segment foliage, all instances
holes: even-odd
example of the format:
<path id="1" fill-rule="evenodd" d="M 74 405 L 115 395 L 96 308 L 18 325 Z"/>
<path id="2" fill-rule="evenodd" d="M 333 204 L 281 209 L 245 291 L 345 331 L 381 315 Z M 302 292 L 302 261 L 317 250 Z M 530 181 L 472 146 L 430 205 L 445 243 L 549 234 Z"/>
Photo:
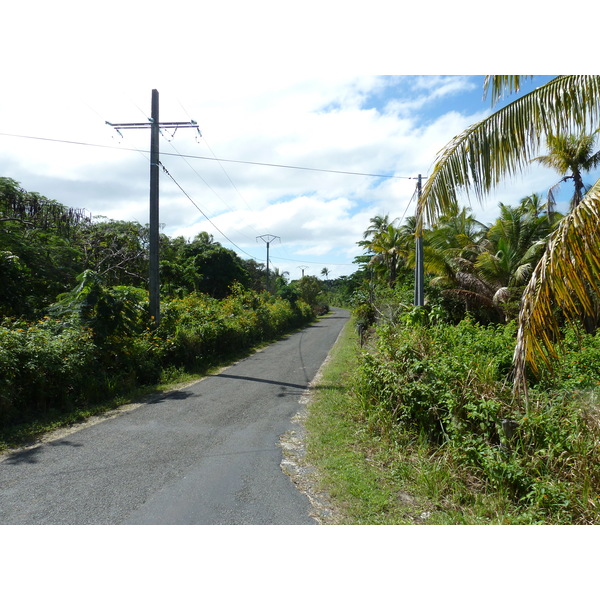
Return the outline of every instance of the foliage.
<path id="1" fill-rule="evenodd" d="M 598 132 L 588 135 L 582 134 L 556 135 L 549 133 L 547 139 L 550 154 L 536 157 L 532 160 L 556 170 L 560 175 L 564 175 L 562 182 L 572 179 L 574 186 L 574 193 L 571 199 L 570 211 L 582 201 L 585 187 L 582 176 L 582 172 L 591 170 L 600 164 L 600 152 L 593 152 Z M 549 192 L 549 203 L 554 203 L 554 185 Z"/>
<path id="2" fill-rule="evenodd" d="M 394 288 L 398 272 L 406 265 L 411 254 L 411 250 L 414 245 L 414 232 L 411 228 L 411 221 L 402 227 L 397 227 L 394 221 L 390 222 L 388 215 L 372 217 L 370 227 L 364 232 L 363 240 L 356 243 L 371 253 L 369 264 L 380 276 L 386 279 L 390 288 Z"/>
<path id="3" fill-rule="evenodd" d="M 100 344 L 109 336 L 122 334 L 131 335 L 140 332 L 147 321 L 146 317 L 148 300 L 146 291 L 140 289 L 124 286 L 109 288 L 103 285 L 101 278 L 98 274 L 87 269 L 77 277 L 78 285 L 71 291 L 58 296 L 56 303 L 49 307 L 48 311 L 50 316 L 60 319 L 64 326 L 69 324 L 86 327 L 90 329 Z"/>
<path id="4" fill-rule="evenodd" d="M 413 317 L 409 326 L 384 326 L 378 328 L 378 345 L 376 354 L 366 353 L 358 387 L 367 386 L 360 396 L 366 407 L 376 397 L 378 406 L 393 414 L 399 423 L 424 431 L 432 440 L 440 443 L 453 434 L 454 429 L 467 427 L 478 434 L 485 429 L 492 437 L 495 431 L 491 422 L 478 420 L 485 410 L 479 405 L 488 401 L 496 381 L 501 381 L 508 376 L 512 357 L 511 344 L 514 338 L 509 328 L 503 329 L 500 337 L 495 326 L 483 327 L 468 319 L 455 327 L 441 326 L 430 328 L 416 324 Z M 369 392 L 371 384 L 377 382 L 380 387 L 374 395 Z M 501 401 L 493 410 L 501 413 Z"/>
<path id="5" fill-rule="evenodd" d="M 80 230 L 80 245 L 83 256 L 83 269 L 97 272 L 107 285 L 123 285 L 146 286 L 149 260 L 148 255 L 149 232 L 148 227 L 132 222 L 108 220 L 100 217 Z"/>
<path id="6" fill-rule="evenodd" d="M 545 251 L 534 271 L 526 289 L 520 315 L 519 333 L 515 352 L 516 386 L 525 392 L 525 379 L 527 367 L 537 373 L 542 365 L 551 366 L 557 355 L 555 344 L 560 338 L 560 321 L 556 316 L 560 313 L 573 323 L 581 320 L 581 315 L 587 315 L 591 319 L 597 320 L 598 310 L 600 263 L 600 231 L 598 227 L 600 207 L 600 182 L 598 182 L 570 214 L 563 218 L 552 235 Z"/>
<path id="7" fill-rule="evenodd" d="M 243 261 L 232 251 L 215 242 L 211 236 L 204 232 L 199 234 L 190 243 L 181 243 L 181 239 L 165 253 L 167 257 L 162 264 L 162 276 L 166 287 L 177 285 L 179 293 L 198 292 L 208 294 L 216 298 L 223 298 L 227 296 L 230 286 L 236 281 L 246 285 L 249 280 L 248 274 L 244 267 Z"/>
<path id="8" fill-rule="evenodd" d="M 89 217 L 84 210 L 68 208 L 35 192 L 28 192 L 20 187 L 19 183 L 9 178 L 0 177 L 0 222 L 16 222 L 27 228 L 36 228 L 45 231 L 52 231 L 69 238 L 77 227 L 90 221 Z"/>
<path id="9" fill-rule="evenodd" d="M 351 307 L 354 295 L 361 289 L 368 285 L 368 271 L 364 269 L 358 269 L 348 276 L 341 276 L 333 280 L 328 281 L 326 293 L 326 300 L 329 305 L 341 307 Z"/>
<path id="10" fill-rule="evenodd" d="M 295 288 L 300 298 L 314 310 L 315 314 L 325 314 L 329 309 L 325 302 L 322 283 L 316 276 L 303 276 L 299 281 L 295 282 Z"/>
<path id="11" fill-rule="evenodd" d="M 455 208 L 461 191 L 474 191 L 480 201 L 504 176 L 525 170 L 545 141 L 550 147 L 553 167 L 560 164 L 554 160 L 561 156 L 561 169 L 570 171 L 575 184 L 575 195 L 571 214 L 575 218 L 554 236 L 551 250 L 537 263 L 536 271 L 524 293 L 522 308 L 519 314 L 520 334 L 515 350 L 515 374 L 514 391 L 527 401 L 526 366 L 537 368 L 536 363 L 554 354 L 553 345 L 558 339 L 547 335 L 538 341 L 543 332 L 537 325 L 543 320 L 555 332 L 561 317 L 560 311 L 548 311 L 549 302 L 568 310 L 568 317 L 582 321 L 595 317 L 598 235 L 597 218 L 589 218 L 599 210 L 598 182 L 580 203 L 582 183 L 579 171 L 597 163 L 597 155 L 592 153 L 592 143 L 600 117 L 600 76 L 565 75 L 556 78 L 508 104 L 454 138 L 438 155 L 432 175 L 428 178 L 418 205 L 417 214 L 432 223 L 441 215 Z M 486 80 L 486 87 L 491 85 L 493 98 L 497 100 L 504 90 L 516 91 L 520 83 L 517 76 L 496 76 Z M 580 252 L 582 247 L 590 248 L 591 256 L 589 260 Z M 423 219 L 419 218 L 419 228 L 423 227 Z M 576 221 L 577 229 L 571 228 Z M 577 294 L 575 303 L 572 294 Z"/>
<path id="12" fill-rule="evenodd" d="M 52 410 L 65 409 L 81 402 L 83 390 L 96 399 L 103 391 L 102 381 L 98 379 L 98 363 L 91 332 L 83 328 L 70 328 L 57 332 L 54 328 L 55 323 L 47 318 L 33 324 L 16 323 L 11 326 L 0 325 L 0 427 L 34 420 Z"/>
<path id="13" fill-rule="evenodd" d="M 0 274 L 3 284 L 0 294 L 0 316 L 33 319 L 43 316 L 59 294 L 65 293 L 75 285 L 77 276 L 86 271 L 96 272 L 105 286 L 124 286 L 147 287 L 149 256 L 148 227 L 135 222 L 115 221 L 102 217 L 90 218 L 85 211 L 66 207 L 37 193 L 24 190 L 12 179 L 0 178 Z M 209 234 L 202 232 L 189 242 L 181 237 L 172 239 L 162 234 L 160 238 L 160 277 L 163 296 L 182 296 L 191 292 L 205 293 L 221 299 L 227 296 L 230 286 L 236 281 L 260 290 L 261 267 L 256 263 L 242 260 L 232 251 L 221 246 Z"/>
<path id="14" fill-rule="evenodd" d="M 535 399 L 526 413 L 513 403 L 509 381 L 516 325 L 480 326 L 469 318 L 454 326 L 440 323 L 425 326 L 407 318 L 405 325 L 378 326 L 376 343 L 363 352 L 353 389 L 373 435 L 418 440 L 426 439 L 432 452 L 455 464 L 456 473 L 460 472 L 466 487 L 504 496 L 510 504 L 508 522 L 599 523 L 600 475 L 597 466 L 600 454 L 597 438 L 600 431 L 600 414 L 597 403 L 597 390 L 600 383 L 600 343 L 595 336 L 578 334 L 569 328 L 554 375 L 546 372 L 531 392 Z"/>
<path id="15" fill-rule="evenodd" d="M 248 351 L 253 347 L 310 322 L 315 317 L 309 306 L 300 300 L 293 305 L 286 300 L 250 291 L 236 284 L 227 298 L 220 300 L 199 292 L 165 302 L 159 328 L 148 328 L 148 304 L 146 291 L 126 286 L 106 287 L 95 272 L 86 271 L 78 279 L 78 284 L 73 290 L 60 296 L 47 315 L 36 322 L 5 321 L 0 328 L 0 429 L 45 418 L 52 414 L 92 405 L 141 385 L 154 384 L 184 369 L 203 370 Z"/>
<path id="16" fill-rule="evenodd" d="M 192 239 L 160 237 L 163 319 L 159 327 L 152 326 L 148 305 L 146 286 L 148 266 L 148 228 L 137 223 L 88 217 L 84 211 L 67 208 L 36 193 L 26 192 L 12 179 L 0 178 L 0 319 L 0 429 L 46 418 L 55 413 L 81 409 L 144 385 L 168 379 L 185 369 L 202 370 L 312 321 L 319 299 L 315 287 L 306 283 L 280 297 L 247 290 L 243 285 L 251 283 L 260 290 L 261 265 L 243 261 L 204 232 Z"/>
<path id="17" fill-rule="evenodd" d="M 560 217 L 557 213 L 545 214 L 542 210 L 540 196 L 534 194 L 521 200 L 516 207 L 500 204 L 500 215 L 492 225 L 484 226 L 473 218 L 469 209 L 456 210 L 444 216 L 429 230 L 425 230 L 425 265 L 427 270 L 435 275 L 430 284 L 443 288 L 445 296 L 452 296 L 463 301 L 465 310 L 478 314 L 489 321 L 508 320 L 517 317 L 520 298 L 532 272 L 543 252 L 554 222 Z"/>

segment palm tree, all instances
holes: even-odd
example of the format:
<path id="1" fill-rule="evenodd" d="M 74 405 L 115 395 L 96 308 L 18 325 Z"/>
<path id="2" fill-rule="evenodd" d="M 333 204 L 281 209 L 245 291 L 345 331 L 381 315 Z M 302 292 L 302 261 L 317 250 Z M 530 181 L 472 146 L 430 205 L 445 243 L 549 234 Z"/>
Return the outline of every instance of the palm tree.
<path id="1" fill-rule="evenodd" d="M 574 193 L 571 200 L 570 210 L 574 209 L 582 200 L 585 188 L 582 176 L 582 172 L 591 170 L 600 164 L 600 152 L 594 152 L 598 131 L 591 134 L 552 135 L 548 135 L 547 142 L 549 150 L 549 155 L 535 157 L 533 160 L 558 171 L 560 175 L 564 175 L 560 183 L 572 179 L 574 184 Z M 556 185 L 550 189 L 548 197 L 549 205 L 554 204 L 554 191 Z"/>
<path id="2" fill-rule="evenodd" d="M 369 227 L 365 231 L 363 234 L 363 239 L 366 240 L 371 237 L 374 237 L 378 235 L 387 230 L 389 225 L 393 225 L 396 220 L 389 222 L 389 215 L 378 215 L 371 218 Z"/>
<path id="3" fill-rule="evenodd" d="M 525 286 L 546 247 L 547 239 L 552 227 L 552 221 L 539 213 L 540 197 L 535 194 L 522 200 L 519 206 L 515 207 L 500 204 L 500 215 L 494 224 L 488 230 L 485 243 L 485 250 L 476 258 L 475 265 L 478 275 L 494 289 L 493 304 L 502 308 L 507 318 L 515 317 L 513 305 L 517 304 Z"/>
<path id="4" fill-rule="evenodd" d="M 390 288 L 394 287 L 399 267 L 406 260 L 408 252 L 406 245 L 406 239 L 401 230 L 388 222 L 387 217 L 381 220 L 379 231 L 372 233 L 372 239 L 359 242 L 357 243 L 374 254 L 368 264 L 375 267 L 379 266 L 381 271 L 385 274 Z M 366 237 L 369 230 L 366 231 L 365 235 Z M 375 218 L 370 220 L 374 222 Z"/>
<path id="5" fill-rule="evenodd" d="M 551 229 L 551 222 L 542 212 L 543 201 L 541 196 L 534 194 L 521 200 L 517 207 L 500 204 L 500 215 L 492 225 L 485 226 L 474 218 L 469 208 L 455 209 L 451 214 L 441 217 L 431 230 L 426 232 L 425 262 L 428 271 L 436 275 L 430 282 L 444 289 L 444 294 L 461 298 L 469 310 L 482 308 L 491 309 L 503 319 L 508 320 L 516 316 L 515 307 L 534 267 L 544 250 L 547 236 Z"/>
<path id="6" fill-rule="evenodd" d="M 431 176 L 427 179 L 418 204 L 419 230 L 425 215 L 430 223 L 458 203 L 460 190 L 473 191 L 480 201 L 504 177 L 524 170 L 540 149 L 544 140 L 552 136 L 576 134 L 594 130 L 598 125 L 600 114 L 600 75 L 564 75 L 556 78 L 508 104 L 455 137 L 439 153 Z M 551 236 L 544 254 L 536 266 L 524 292 L 519 317 L 518 337 L 514 355 L 514 391 L 524 393 L 527 405 L 526 366 L 537 372 L 541 361 L 549 365 L 556 356 L 555 344 L 559 329 L 556 307 L 571 321 L 580 321 L 593 311 L 592 293 L 599 294 L 598 281 L 600 271 L 600 179 L 561 222 Z M 493 104 L 505 94 L 520 90 L 521 76 L 487 76 L 484 87 L 486 93 L 491 90 Z"/>
<path id="7" fill-rule="evenodd" d="M 467 309 L 478 306 L 494 307 L 492 299 L 495 290 L 476 274 L 475 261 L 482 251 L 487 228 L 473 217 L 470 209 L 455 207 L 450 213 L 443 216 L 433 226 L 431 230 L 424 232 L 425 241 L 424 254 L 426 270 L 434 276 L 430 284 L 443 288 L 447 294 L 462 298 Z"/>

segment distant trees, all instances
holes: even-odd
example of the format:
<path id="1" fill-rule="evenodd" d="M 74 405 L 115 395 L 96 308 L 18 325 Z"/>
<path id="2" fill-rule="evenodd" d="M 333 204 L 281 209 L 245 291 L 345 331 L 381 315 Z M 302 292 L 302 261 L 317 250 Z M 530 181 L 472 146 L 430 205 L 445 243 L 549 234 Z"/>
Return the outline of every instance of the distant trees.
<path id="1" fill-rule="evenodd" d="M 168 293 L 179 295 L 194 292 L 202 292 L 217 298 L 223 298 L 227 296 L 232 284 L 237 281 L 245 286 L 249 284 L 251 280 L 244 263 L 233 251 L 225 248 L 213 239 L 211 235 L 205 232 L 201 232 L 192 241 L 187 242 L 182 238 L 170 241 L 166 239 L 163 244 L 163 259 L 160 264 L 161 272 L 161 284 Z"/>
<path id="2" fill-rule="evenodd" d="M 545 204 L 539 195 L 534 194 L 521 200 L 517 206 L 499 205 L 500 213 L 494 224 L 485 225 L 474 218 L 470 209 L 453 206 L 429 228 L 423 230 L 425 271 L 429 276 L 428 285 L 441 291 L 443 298 L 452 299 L 452 306 L 462 303 L 462 312 L 469 311 L 485 321 L 506 321 L 517 317 L 521 296 L 534 268 L 544 251 L 549 236 L 561 216 L 557 213 L 547 213 Z M 393 288 L 399 268 L 405 273 L 414 268 L 414 254 L 416 222 L 414 217 L 409 218 L 404 225 L 398 227 L 386 217 L 374 217 L 358 245 L 370 251 L 367 263 L 374 271 L 380 281 Z"/>
<path id="3" fill-rule="evenodd" d="M 73 286 L 76 275 L 84 269 L 79 245 L 81 231 L 91 223 L 85 212 L 67 208 L 36 193 L 26 192 L 16 181 L 0 176 L 0 316 L 34 315 L 39 308 L 53 302 L 56 296 Z"/>
<path id="4" fill-rule="evenodd" d="M 103 286 L 131 286 L 146 289 L 148 277 L 148 227 L 134 222 L 116 221 L 101 217 L 93 219 L 85 211 L 72 209 L 38 194 L 26 191 L 14 180 L 0 177 L 0 317 L 21 317 L 30 319 L 40 315 L 63 294 L 74 288 L 81 273 L 94 273 Z M 190 240 L 161 236 L 161 292 L 167 297 L 199 292 L 223 299 L 235 282 L 260 291 L 264 269 L 253 261 L 245 261 L 217 242 L 205 231 Z"/>

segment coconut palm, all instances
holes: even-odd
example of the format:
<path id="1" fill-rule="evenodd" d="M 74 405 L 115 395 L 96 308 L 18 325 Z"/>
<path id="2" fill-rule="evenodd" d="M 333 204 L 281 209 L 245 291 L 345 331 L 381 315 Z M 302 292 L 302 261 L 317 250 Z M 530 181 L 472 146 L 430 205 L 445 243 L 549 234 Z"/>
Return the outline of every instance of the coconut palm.
<path id="1" fill-rule="evenodd" d="M 506 320 L 515 316 L 515 307 L 534 267 L 543 252 L 547 237 L 552 227 L 551 222 L 542 211 L 543 200 L 541 196 L 534 194 L 523 199 L 517 207 L 500 204 L 500 215 L 492 225 L 486 226 L 474 219 L 469 208 L 456 209 L 452 214 L 441 217 L 431 231 L 425 232 L 426 242 L 425 262 L 428 271 L 436 275 L 430 282 L 445 289 L 445 293 L 461 298 L 469 309 L 487 307 Z"/>
<path id="2" fill-rule="evenodd" d="M 477 258 L 475 262 L 476 273 L 494 289 L 493 304 L 501 308 L 507 317 L 514 317 L 519 298 L 546 246 L 548 236 L 551 231 L 555 216 L 549 219 L 539 213 L 541 197 L 535 194 L 522 200 L 519 206 L 514 207 L 500 204 L 500 214 L 496 221 L 488 230 L 483 251 Z"/>
<path id="3" fill-rule="evenodd" d="M 393 287 L 396 280 L 398 268 L 406 256 L 405 240 L 400 229 L 395 226 L 396 219 L 390 222 L 388 215 L 371 217 L 369 227 L 365 230 L 362 241 L 357 244 L 373 254 L 369 262 L 369 266 L 372 266 L 387 278 L 389 286 Z"/>
<path id="4" fill-rule="evenodd" d="M 373 265 L 381 265 L 387 275 L 389 287 L 393 288 L 395 284 L 399 268 L 407 256 L 406 240 L 401 231 L 391 223 L 386 228 L 376 235 L 367 244 L 359 243 L 375 254 L 369 263 Z"/>
<path id="5" fill-rule="evenodd" d="M 548 135 L 547 142 L 550 154 L 533 158 L 534 161 L 554 169 L 564 176 L 559 183 L 572 179 L 574 184 L 574 193 L 571 199 L 570 209 L 575 208 L 582 200 L 584 193 L 583 172 L 591 170 L 600 164 L 600 152 L 593 152 L 596 144 L 597 131 L 592 134 L 571 135 Z M 553 186 L 549 192 L 548 199 L 549 205 L 554 205 L 554 192 L 557 186 Z"/>
<path id="6" fill-rule="evenodd" d="M 389 225 L 394 225 L 396 220 L 389 222 L 389 215 L 378 215 L 371 218 L 369 227 L 365 231 L 363 234 L 363 240 L 367 240 L 368 238 L 376 236 L 387 230 Z"/>
<path id="7" fill-rule="evenodd" d="M 438 155 L 432 174 L 427 179 L 418 204 L 419 229 L 425 216 L 431 223 L 458 203 L 460 191 L 473 192 L 480 201 L 504 177 L 524 170 L 539 151 L 546 139 L 551 136 L 578 134 L 593 131 L 598 125 L 600 114 L 600 76 L 568 75 L 558 77 L 508 104 L 455 137 Z M 526 365 L 536 370 L 541 362 L 551 363 L 556 354 L 554 346 L 559 323 L 554 308 L 559 308 L 569 319 L 580 320 L 593 310 L 592 293 L 598 293 L 597 280 L 600 272 L 600 180 L 560 223 L 550 238 L 546 251 L 538 263 L 524 292 L 519 318 L 518 338 L 514 356 L 514 391 L 526 393 Z M 522 77 L 518 76 L 487 76 L 485 84 L 485 92 L 491 91 L 494 103 L 506 93 L 518 91 Z"/>
<path id="8" fill-rule="evenodd" d="M 495 290 L 476 274 L 475 261 L 482 251 L 487 228 L 473 217 L 469 208 L 455 209 L 443 216 L 434 224 L 431 230 L 424 232 L 425 241 L 424 254 L 426 270 L 434 276 L 431 281 L 432 285 L 443 288 L 447 294 L 461 298 L 469 310 L 475 306 L 484 306 L 494 308 L 492 298 Z"/>

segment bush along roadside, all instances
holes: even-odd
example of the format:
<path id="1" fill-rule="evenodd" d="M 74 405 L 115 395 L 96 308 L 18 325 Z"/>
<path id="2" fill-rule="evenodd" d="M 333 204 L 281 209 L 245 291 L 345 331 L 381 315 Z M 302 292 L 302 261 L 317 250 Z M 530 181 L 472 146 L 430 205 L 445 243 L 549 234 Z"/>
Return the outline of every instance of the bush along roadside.
<path id="1" fill-rule="evenodd" d="M 125 286 L 105 288 L 95 273 L 88 271 L 79 276 L 77 288 L 59 297 L 46 316 L 33 323 L 6 319 L 0 326 L 0 430 L 5 431 L 76 410 L 80 410 L 132 391 L 140 386 L 156 384 L 186 370 L 199 373 L 219 363 L 240 355 L 254 347 L 311 322 L 314 317 L 311 308 L 300 300 L 293 302 L 246 290 L 240 286 L 234 286 L 229 297 L 219 301 L 201 293 L 163 302 L 161 324 L 157 327 L 149 327 L 147 292 Z"/>
<path id="2" fill-rule="evenodd" d="M 450 506 L 455 500 L 459 478 L 464 501 L 474 504 L 482 494 L 502 498 L 502 512 L 488 515 L 490 523 L 545 523 L 584 524 L 600 522 L 600 414 L 598 392 L 600 377 L 600 339 L 567 331 L 559 362 L 552 374 L 547 373 L 532 387 L 531 400 L 527 411 L 513 402 L 509 378 L 515 337 L 514 325 L 482 326 L 466 318 L 456 326 L 440 324 L 428 327 L 412 323 L 378 326 L 376 335 L 362 355 L 352 389 L 369 428 L 375 436 L 393 437 L 425 442 L 432 457 L 445 464 L 457 484 L 442 491 L 438 504 Z"/>

